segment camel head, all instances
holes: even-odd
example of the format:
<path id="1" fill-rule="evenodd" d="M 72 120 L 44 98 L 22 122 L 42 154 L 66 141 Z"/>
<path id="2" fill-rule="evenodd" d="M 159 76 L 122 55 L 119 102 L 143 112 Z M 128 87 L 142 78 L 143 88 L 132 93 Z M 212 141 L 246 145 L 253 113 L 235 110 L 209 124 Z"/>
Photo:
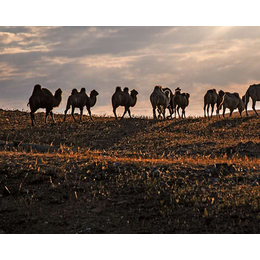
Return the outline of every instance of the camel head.
<path id="1" fill-rule="evenodd" d="M 95 97 L 99 95 L 99 94 L 96 90 L 92 90 L 90 94 L 90 97 Z"/>
<path id="2" fill-rule="evenodd" d="M 132 90 L 131 91 L 131 96 L 136 97 L 138 94 L 138 92 L 134 89 Z"/>
<path id="3" fill-rule="evenodd" d="M 187 99 L 191 98 L 190 97 L 190 94 L 188 93 L 185 94 Z"/>
<path id="4" fill-rule="evenodd" d="M 81 88 L 80 94 L 86 94 L 86 89 L 85 88 Z"/>
<path id="5" fill-rule="evenodd" d="M 225 93 L 223 92 L 225 91 L 220 90 L 219 92 L 219 96 L 222 97 L 223 97 Z"/>

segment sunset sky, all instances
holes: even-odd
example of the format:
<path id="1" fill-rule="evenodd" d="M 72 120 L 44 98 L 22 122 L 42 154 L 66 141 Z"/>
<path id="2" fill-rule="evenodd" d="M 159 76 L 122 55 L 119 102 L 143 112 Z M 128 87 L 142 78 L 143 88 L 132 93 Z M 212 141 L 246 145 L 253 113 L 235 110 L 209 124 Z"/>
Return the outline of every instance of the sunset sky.
<path id="1" fill-rule="evenodd" d="M 104 115 L 102 114 L 112 115 L 111 98 L 116 86 L 128 87 L 130 89 L 135 89 L 139 92 L 137 105 L 131 109 L 133 115 L 142 115 L 153 116 L 149 97 L 155 85 L 167 86 L 173 90 L 179 86 L 183 92 L 191 93 L 190 104 L 186 111 L 188 115 L 203 116 L 203 97 L 206 91 L 211 88 L 238 93 L 242 96 L 250 84 L 260 83 L 260 27 L 188 27 L 184 26 L 176 27 L 80 27 L 0 27 L 0 109 L 11 109 L 28 110 L 27 104 L 34 85 L 38 83 L 54 92 L 58 88 L 63 89 L 63 101 L 59 108 L 55 108 L 54 112 L 63 113 L 72 88 L 86 87 L 88 93 L 95 88 L 100 94 L 96 105 L 92 110 L 93 114 Z M 256 108 L 260 108 L 259 101 Z M 123 109 L 118 110 L 122 114 Z"/>

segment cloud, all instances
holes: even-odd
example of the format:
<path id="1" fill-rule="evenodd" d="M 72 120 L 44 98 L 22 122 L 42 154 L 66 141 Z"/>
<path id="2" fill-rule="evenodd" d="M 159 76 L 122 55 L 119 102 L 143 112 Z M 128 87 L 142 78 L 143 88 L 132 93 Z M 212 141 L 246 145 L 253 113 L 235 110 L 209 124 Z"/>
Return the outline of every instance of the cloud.
<path id="1" fill-rule="evenodd" d="M 162 85 L 175 89 L 178 85 L 183 91 L 191 94 L 190 104 L 187 110 L 187 114 L 202 115 L 203 96 L 207 89 L 213 88 L 239 92 L 242 96 L 250 83 L 259 83 L 260 53 L 259 49 L 260 41 L 260 27 L 0 27 L 0 88 L 3 98 L 0 105 L 4 106 L 4 102 L 8 100 L 9 104 L 24 104 L 23 108 L 27 109 L 26 105 L 31 94 L 33 86 L 38 83 L 48 88 L 53 92 L 60 87 L 63 91 L 63 103 L 56 111 L 64 112 L 64 106 L 72 88 L 86 87 L 88 92 L 96 88 L 100 94 L 95 108 L 98 113 L 105 114 L 111 105 L 111 98 L 116 86 L 135 88 L 139 92 L 137 104 L 132 113 L 146 113 L 151 116 L 151 110 L 149 97 L 155 85 Z"/>

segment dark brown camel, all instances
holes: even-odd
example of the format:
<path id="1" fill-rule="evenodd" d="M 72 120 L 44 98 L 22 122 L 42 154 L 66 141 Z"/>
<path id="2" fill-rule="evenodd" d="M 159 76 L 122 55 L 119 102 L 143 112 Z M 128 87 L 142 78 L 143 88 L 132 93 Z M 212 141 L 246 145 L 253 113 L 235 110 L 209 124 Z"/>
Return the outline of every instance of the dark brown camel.
<path id="1" fill-rule="evenodd" d="M 37 123 L 36 122 L 34 113 L 40 108 L 46 108 L 45 123 L 47 123 L 47 118 L 49 114 L 51 115 L 53 123 L 55 123 L 54 117 L 52 111 L 54 107 L 58 107 L 60 105 L 62 98 L 62 91 L 60 88 L 56 90 L 54 96 L 53 95 L 48 89 L 40 87 L 42 86 L 38 84 L 34 86 L 33 92 L 30 98 L 29 97 L 29 101 L 28 105 L 30 106 L 31 113 L 30 111 L 32 126 Z"/>
<path id="2" fill-rule="evenodd" d="M 134 89 L 130 92 L 132 94 L 129 94 L 129 89 L 125 87 L 123 92 L 120 86 L 116 87 L 116 90 L 112 97 L 112 102 L 113 112 L 115 116 L 115 119 L 117 119 L 116 110 L 119 106 L 124 106 L 125 108 L 124 114 L 123 115 L 121 119 L 123 119 L 123 118 L 127 112 L 128 112 L 130 119 L 131 117 L 130 107 L 134 107 L 136 105 L 138 92 Z"/>
<path id="3" fill-rule="evenodd" d="M 82 120 L 82 118 L 84 106 L 86 106 L 87 109 L 89 113 L 91 120 L 93 120 L 91 115 L 90 108 L 96 104 L 98 92 L 96 90 L 92 90 L 89 98 L 87 94 L 86 93 L 85 87 L 84 89 L 83 87 L 79 93 L 76 89 L 73 89 L 71 94 L 68 99 L 64 117 L 64 123 L 66 120 L 67 111 L 72 107 L 72 111 L 71 114 L 75 122 L 77 122 L 74 116 L 74 112 L 75 108 L 79 108 L 80 110 L 80 123 Z"/>

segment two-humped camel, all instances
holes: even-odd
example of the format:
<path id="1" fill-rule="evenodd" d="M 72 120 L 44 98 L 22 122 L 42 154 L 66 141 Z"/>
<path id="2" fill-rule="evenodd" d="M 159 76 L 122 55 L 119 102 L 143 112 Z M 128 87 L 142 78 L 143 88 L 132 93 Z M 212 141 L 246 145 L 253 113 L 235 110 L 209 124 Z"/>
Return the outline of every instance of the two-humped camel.
<path id="1" fill-rule="evenodd" d="M 64 121 L 65 123 L 67 112 L 72 106 L 72 110 L 71 114 L 75 122 L 77 122 L 74 116 L 74 112 L 75 108 L 79 108 L 80 110 L 80 123 L 82 120 L 82 118 L 84 106 L 86 106 L 87 109 L 89 113 L 91 120 L 93 120 L 90 109 L 92 107 L 96 104 L 97 98 L 97 97 L 99 94 L 96 90 L 92 90 L 90 94 L 90 98 L 86 93 L 86 89 L 84 88 L 83 87 L 79 93 L 77 90 L 78 89 L 73 89 L 72 92 L 67 101 L 67 104 L 64 117 Z"/>
<path id="2" fill-rule="evenodd" d="M 244 109 L 244 103 L 240 97 L 238 93 L 233 93 L 225 92 L 225 93 L 223 97 L 222 101 L 219 106 L 218 110 L 220 110 L 223 105 L 223 117 L 225 117 L 225 112 L 226 108 L 229 108 L 230 112 L 230 118 L 232 115 L 233 111 L 237 108 L 238 108 L 240 115 L 241 116 L 242 116 L 242 112 Z"/>
<path id="3" fill-rule="evenodd" d="M 170 95 L 169 91 L 164 92 L 162 86 L 155 86 L 153 91 L 150 96 L 150 101 L 152 105 L 153 111 L 153 118 L 155 119 L 157 118 L 156 113 L 156 107 L 158 110 L 158 119 L 160 116 L 160 114 L 163 114 L 163 118 L 165 119 L 165 112 L 166 108 L 168 108 L 170 104 L 170 99 L 169 101 Z"/>
<path id="4" fill-rule="evenodd" d="M 255 113 L 259 116 L 255 108 L 256 102 L 256 101 L 260 101 L 260 84 L 253 84 L 255 85 L 250 85 L 244 96 L 243 95 L 242 99 L 245 105 L 246 115 L 248 116 L 247 106 L 249 101 L 249 97 L 251 97 L 252 101 L 252 107 Z"/>
<path id="5" fill-rule="evenodd" d="M 60 105 L 62 98 L 62 91 L 60 88 L 56 90 L 54 95 L 47 89 L 46 88 L 42 88 L 41 85 L 38 84 L 34 86 L 33 92 L 30 98 L 29 97 L 29 101 L 28 105 L 30 106 L 31 113 L 30 111 L 32 127 L 36 122 L 34 113 L 40 108 L 46 108 L 45 123 L 47 123 L 47 118 L 49 114 L 51 115 L 53 123 L 55 123 L 54 117 L 52 111 L 54 107 L 58 107 Z"/>
<path id="6" fill-rule="evenodd" d="M 190 95 L 189 93 L 181 93 L 181 91 L 178 87 L 175 91 L 174 99 L 174 103 L 177 108 L 178 109 L 176 109 L 179 116 L 179 117 L 186 118 L 185 112 L 185 108 L 189 105 L 189 101 Z M 180 107 L 182 110 L 182 115 L 181 117 L 179 111 Z"/>
<path id="7" fill-rule="evenodd" d="M 125 107 L 125 110 L 121 118 L 122 120 L 125 115 L 128 112 L 130 119 L 131 117 L 130 107 L 134 107 L 136 105 L 138 92 L 135 89 L 131 90 L 130 94 L 129 95 L 129 90 L 126 86 L 122 92 L 122 90 L 120 86 L 117 86 L 115 92 L 112 97 L 112 102 L 113 112 L 115 116 L 115 119 L 117 119 L 116 110 L 119 106 L 121 106 Z"/>

